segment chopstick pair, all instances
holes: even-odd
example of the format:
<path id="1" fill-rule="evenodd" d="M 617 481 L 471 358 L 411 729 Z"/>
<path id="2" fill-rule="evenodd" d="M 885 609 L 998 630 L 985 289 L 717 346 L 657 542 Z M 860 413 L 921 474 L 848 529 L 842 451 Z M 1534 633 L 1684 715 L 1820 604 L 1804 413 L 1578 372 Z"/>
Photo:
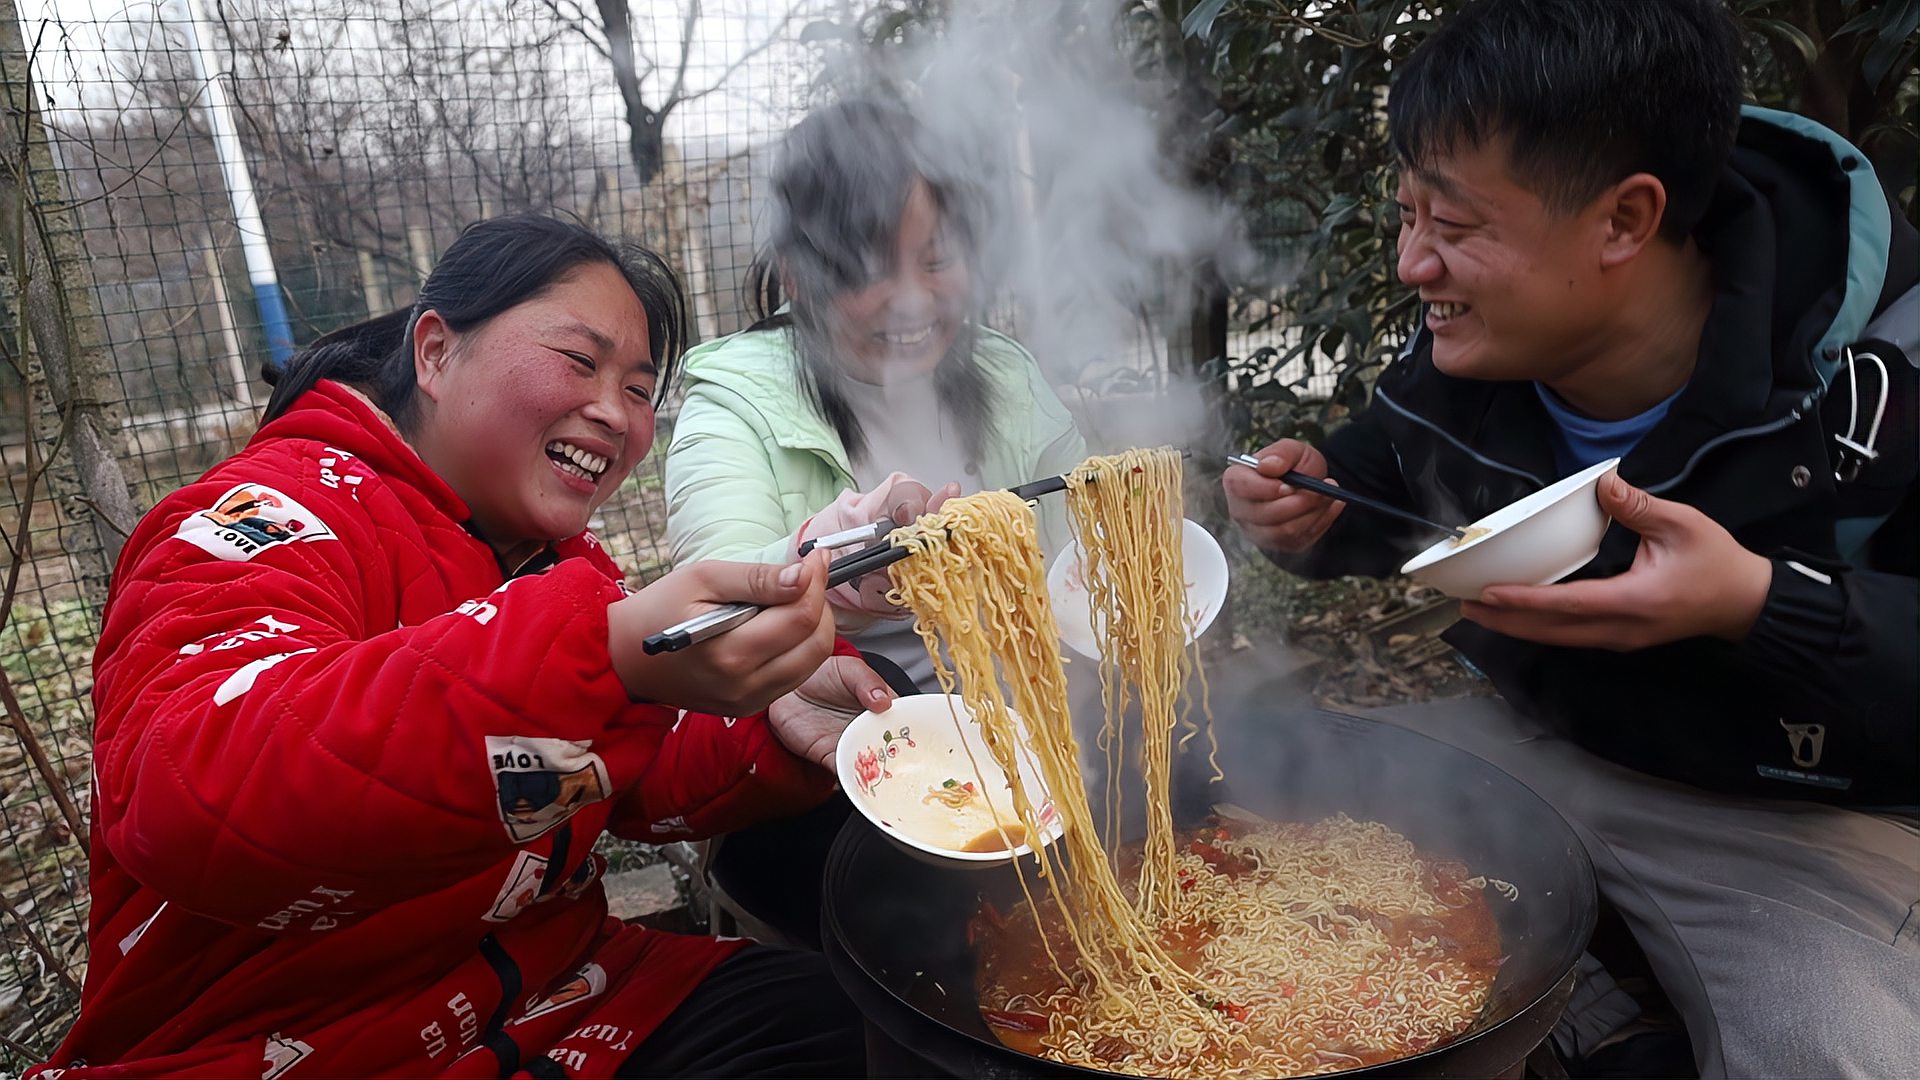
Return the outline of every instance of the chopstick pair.
<path id="1" fill-rule="evenodd" d="M 761 606 L 748 603 L 732 603 L 719 606 L 648 636 L 642 643 L 643 651 L 649 655 L 682 650 L 738 627 L 762 610 Z M 829 588 L 849 583 L 906 557 L 911 549 L 888 544 L 879 544 L 833 560 L 829 567 L 827 584 Z M 829 537 L 822 537 L 819 546 L 831 546 L 824 543 Z"/>
<path id="2" fill-rule="evenodd" d="M 1278 478 L 1284 483 L 1340 501 L 1361 506 L 1367 509 L 1439 531 L 1463 541 L 1467 535 L 1466 529 L 1444 525 L 1419 515 L 1295 471 L 1288 471 Z M 1245 466 L 1258 471 L 1261 460 L 1249 454 L 1234 454 L 1227 457 L 1228 464 Z"/>

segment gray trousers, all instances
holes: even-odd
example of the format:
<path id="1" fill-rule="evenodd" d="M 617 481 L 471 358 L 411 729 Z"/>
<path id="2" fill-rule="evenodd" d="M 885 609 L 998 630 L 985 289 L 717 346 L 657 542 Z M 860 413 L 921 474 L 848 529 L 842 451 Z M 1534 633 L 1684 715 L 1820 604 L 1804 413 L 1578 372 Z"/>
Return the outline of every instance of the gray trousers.
<path id="1" fill-rule="evenodd" d="M 1472 752 L 1526 783 L 1570 821 L 1592 858 L 1600 892 L 1620 911 L 1688 1029 L 1702 1077 L 1920 1076 L 1920 832 L 1913 820 L 1810 803 L 1727 796 L 1657 779 L 1605 761 L 1523 717 L 1501 700 L 1472 698 L 1390 708 L 1370 714 Z"/>

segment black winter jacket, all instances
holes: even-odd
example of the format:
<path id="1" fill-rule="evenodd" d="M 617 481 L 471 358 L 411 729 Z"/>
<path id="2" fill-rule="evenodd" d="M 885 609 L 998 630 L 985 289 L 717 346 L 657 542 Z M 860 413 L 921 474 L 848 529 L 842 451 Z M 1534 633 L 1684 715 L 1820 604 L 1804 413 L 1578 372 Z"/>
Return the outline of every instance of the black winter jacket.
<path id="1" fill-rule="evenodd" d="M 1543 646 L 1460 621 L 1446 638 L 1519 708 L 1556 726 L 1597 754 L 1648 773 L 1726 790 L 1867 804 L 1920 805 L 1920 586 L 1920 507 L 1915 503 L 1920 419 L 1920 315 L 1908 316 L 1916 281 L 1916 238 L 1857 151 L 1823 128 L 1791 115 L 1749 108 L 1729 169 L 1695 238 L 1714 264 L 1717 291 L 1694 376 L 1663 419 L 1621 463 L 1622 478 L 1657 495 L 1702 509 L 1775 567 L 1760 620 L 1744 642 L 1692 639 L 1629 653 Z M 1437 371 L 1423 330 L 1376 383 L 1373 401 L 1323 447 L 1333 475 L 1345 486 L 1445 520 L 1472 521 L 1557 479 L 1552 424 L 1530 383 L 1462 380 Z M 1313 576 L 1387 575 L 1430 540 L 1372 515 L 1348 512 L 1308 555 L 1280 560 Z M 1873 458 L 1855 472 L 1834 437 L 1845 435 L 1857 397 L 1854 442 L 1864 442 L 1880 389 L 1880 373 L 1862 354 L 1881 357 L 1891 381 Z M 1630 567 L 1639 539 L 1616 522 L 1594 560 L 1574 577 L 1607 577 Z"/>

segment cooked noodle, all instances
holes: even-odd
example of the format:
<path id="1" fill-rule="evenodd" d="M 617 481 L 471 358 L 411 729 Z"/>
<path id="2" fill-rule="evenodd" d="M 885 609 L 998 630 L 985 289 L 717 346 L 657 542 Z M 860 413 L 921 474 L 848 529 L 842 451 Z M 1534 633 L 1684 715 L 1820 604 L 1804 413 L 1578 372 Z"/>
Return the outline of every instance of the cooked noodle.
<path id="1" fill-rule="evenodd" d="M 1200 670 L 1196 646 L 1187 643 L 1187 601 L 1182 544 L 1181 455 L 1171 447 L 1090 458 L 1066 474 L 1067 501 L 1083 556 L 1083 569 L 1094 626 L 1104 641 L 1100 663 L 1105 719 L 1101 738 L 1110 778 L 1119 776 L 1125 763 L 1124 721 L 1135 702 L 1140 709 L 1140 758 L 1145 790 L 1150 793 L 1170 789 L 1174 728 L 1185 727 L 1188 739 L 1197 730 L 1186 713 L 1185 690 L 1190 676 Z M 1154 922 L 1171 912 L 1176 888 L 1174 834 L 1170 799 L 1146 798 L 1146 836 L 1136 901 L 1143 918 Z M 1117 837 L 1122 783 L 1109 782 L 1103 822 L 1107 837 Z"/>

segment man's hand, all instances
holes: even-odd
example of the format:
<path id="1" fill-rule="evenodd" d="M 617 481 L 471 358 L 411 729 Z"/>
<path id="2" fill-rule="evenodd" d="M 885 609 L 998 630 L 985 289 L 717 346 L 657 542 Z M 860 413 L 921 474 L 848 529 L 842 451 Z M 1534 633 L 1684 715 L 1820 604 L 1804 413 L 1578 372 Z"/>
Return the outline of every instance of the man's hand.
<path id="1" fill-rule="evenodd" d="M 798 689 L 774 701 L 767 710 L 768 722 L 776 737 L 790 752 L 832 770 L 839 737 L 852 718 L 864 710 L 882 712 L 890 707 L 893 696 L 883 679 L 856 656 L 831 656 Z"/>
<path id="2" fill-rule="evenodd" d="M 1771 561 L 1742 547 L 1723 527 L 1692 506 L 1656 498 L 1626 483 L 1614 473 L 1598 484 L 1597 495 L 1603 509 L 1642 538 L 1630 570 L 1615 577 L 1543 586 L 1496 586 L 1486 589 L 1479 600 L 1462 603 L 1463 616 L 1500 633 L 1545 644 L 1630 651 L 1696 636 L 1713 636 L 1735 641 L 1743 640 L 1759 616 L 1772 582 Z"/>
<path id="3" fill-rule="evenodd" d="M 1278 477 L 1291 470 L 1316 479 L 1327 479 L 1328 464 L 1318 450 L 1303 442 L 1285 438 L 1255 453 L 1261 464 L 1258 471 L 1239 465 L 1229 466 L 1221 478 L 1230 516 L 1250 542 L 1263 551 L 1296 554 L 1313 546 L 1341 513 L 1346 504 L 1284 483 Z"/>

